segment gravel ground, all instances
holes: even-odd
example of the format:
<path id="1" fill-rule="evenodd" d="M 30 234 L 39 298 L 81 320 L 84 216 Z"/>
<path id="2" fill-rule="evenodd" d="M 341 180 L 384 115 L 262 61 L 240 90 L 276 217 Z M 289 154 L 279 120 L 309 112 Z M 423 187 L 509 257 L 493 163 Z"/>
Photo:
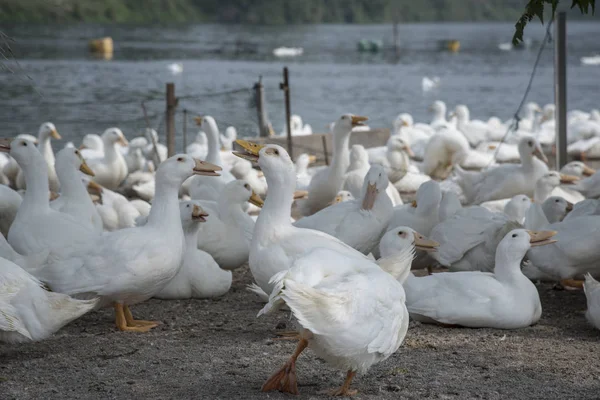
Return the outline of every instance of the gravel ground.
<path id="1" fill-rule="evenodd" d="M 226 296 L 213 300 L 167 301 L 152 300 L 133 308 L 134 315 L 141 319 L 158 319 L 164 324 L 145 334 L 117 332 L 114 325 L 112 309 L 91 313 L 72 323 L 48 340 L 36 344 L 8 345 L 0 344 L 0 399 L 165 399 L 186 398 L 209 399 L 287 399 L 295 397 L 274 392 L 262 394 L 260 387 L 267 377 L 278 368 L 293 351 L 296 343 L 285 340 L 273 340 L 275 329 L 293 329 L 286 312 L 256 319 L 255 315 L 262 305 L 244 287 L 252 279 L 249 271 L 244 268 L 235 273 L 232 289 Z M 600 397 L 600 333 L 587 324 L 584 317 L 585 299 L 582 291 L 555 291 L 551 285 L 540 285 L 539 289 L 544 310 L 541 321 L 535 326 L 518 331 L 448 328 L 412 323 L 403 345 L 390 359 L 373 367 L 367 375 L 356 377 L 353 387 L 360 391 L 355 399 L 553 399 L 591 399 Z M 298 360 L 299 399 L 325 398 L 319 391 L 341 385 L 344 375 L 319 360 L 308 350 Z"/>

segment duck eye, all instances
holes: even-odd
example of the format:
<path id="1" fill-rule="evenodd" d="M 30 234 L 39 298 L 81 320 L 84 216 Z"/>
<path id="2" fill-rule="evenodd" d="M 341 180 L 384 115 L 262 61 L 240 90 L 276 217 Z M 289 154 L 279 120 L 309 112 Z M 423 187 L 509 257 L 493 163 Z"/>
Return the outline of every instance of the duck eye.
<path id="1" fill-rule="evenodd" d="M 177 161 L 182 162 L 184 161 L 184 158 L 183 157 L 179 157 L 178 156 Z"/>
<path id="2" fill-rule="evenodd" d="M 275 154 L 278 155 L 279 155 L 279 152 L 276 148 L 275 150 Z"/>
<path id="3" fill-rule="evenodd" d="M 186 207 L 189 208 L 190 206 L 188 203 Z"/>
<path id="4" fill-rule="evenodd" d="M 531 141 L 529 141 L 528 144 L 530 147 L 533 146 L 533 142 Z"/>
<path id="5" fill-rule="evenodd" d="M 399 231 L 398 234 L 400 236 L 401 236 L 405 233 L 403 231 Z"/>
<path id="6" fill-rule="evenodd" d="M 23 141 L 22 144 L 23 146 L 27 146 L 27 142 L 25 141 Z"/>
<path id="7" fill-rule="evenodd" d="M 517 234 L 513 234 L 512 237 L 514 238 L 518 236 Z"/>
<path id="8" fill-rule="evenodd" d="M 245 184 L 244 187 L 249 190 L 250 188 L 249 184 Z"/>
<path id="9" fill-rule="evenodd" d="M 558 203 L 559 201 L 559 199 L 555 199 L 555 202 Z"/>

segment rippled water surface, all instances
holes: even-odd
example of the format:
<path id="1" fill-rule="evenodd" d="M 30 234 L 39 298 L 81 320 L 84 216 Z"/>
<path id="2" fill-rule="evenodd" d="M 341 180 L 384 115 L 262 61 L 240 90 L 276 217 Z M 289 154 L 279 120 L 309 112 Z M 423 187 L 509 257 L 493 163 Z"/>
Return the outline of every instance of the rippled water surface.
<path id="1" fill-rule="evenodd" d="M 497 44 L 510 41 L 512 23 L 407 24 L 399 26 L 400 56 L 397 60 L 392 51 L 363 54 L 355 49 L 360 39 L 382 40 L 388 47 L 392 41 L 392 27 L 388 25 L 328 25 L 273 27 L 221 25 L 161 26 L 23 25 L 3 28 L 15 40 L 11 45 L 19 63 L 8 63 L 9 70 L 0 70 L 0 134 L 36 133 L 40 123 L 48 120 L 54 122 L 65 139 L 76 141 L 85 133 L 99 133 L 111 126 L 120 126 L 128 137 L 136 136 L 145 125 L 141 105 L 145 98 L 152 126 L 163 131 L 165 82 L 175 82 L 179 103 L 176 128 L 179 136 L 183 132 L 183 108 L 191 114 L 209 114 L 214 116 L 222 129 L 233 124 L 242 135 L 255 135 L 257 118 L 250 89 L 261 74 L 265 86 L 269 116 L 276 130 L 281 132 L 284 121 L 283 95 L 279 88 L 282 66 L 290 67 L 292 112 L 298 114 L 318 132 L 325 131 L 325 125 L 346 111 L 369 116 L 371 127 L 387 127 L 398 113 L 408 111 L 419 121 L 428 121 L 427 107 L 434 99 L 442 99 L 450 106 L 462 103 L 470 106 L 472 117 L 484 119 L 495 114 L 506 120 L 514 113 L 526 86 L 545 29 L 533 22 L 525 34 L 535 42 L 530 50 L 501 52 Z M 568 22 L 568 108 L 590 109 L 599 106 L 600 66 L 582 66 L 580 57 L 600 53 L 600 24 L 591 22 Z M 542 104 L 553 101 L 553 43 L 546 46 L 529 98 Z M 91 57 L 87 49 L 88 39 L 110 35 L 116 44 L 113 60 L 102 60 Z M 271 52 L 278 46 L 304 47 L 304 55 L 295 58 L 277 59 Z M 434 91 L 423 93 L 421 85 L 422 76 L 439 76 L 442 84 Z M 456 39 L 462 43 L 458 55 L 439 50 L 439 40 Z M 181 62 L 184 72 L 174 76 L 168 65 Z"/>

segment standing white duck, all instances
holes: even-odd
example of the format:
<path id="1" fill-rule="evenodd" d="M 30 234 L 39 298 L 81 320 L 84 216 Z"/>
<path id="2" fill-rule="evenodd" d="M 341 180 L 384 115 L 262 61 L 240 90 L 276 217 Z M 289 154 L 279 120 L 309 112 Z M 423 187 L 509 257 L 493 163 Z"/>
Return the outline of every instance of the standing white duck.
<path id="1" fill-rule="evenodd" d="M 351 132 L 353 127 L 360 126 L 369 118 L 348 114 L 344 114 L 335 123 L 332 130 L 333 136 L 333 154 L 331 164 L 314 175 L 310 183 L 308 190 L 308 198 L 306 202 L 303 206 L 303 215 L 310 215 L 315 213 L 325 207 L 336 195 L 339 190 L 341 190 L 344 182 L 344 177 L 349 165 L 349 150 L 348 146 Z"/>
<path id="2" fill-rule="evenodd" d="M 515 165 L 503 165 L 477 173 L 470 173 L 456 167 L 458 182 L 466 195 L 469 203 L 478 204 L 487 201 L 508 198 L 518 194 L 533 196 L 535 184 L 539 178 L 548 172 L 547 159 L 543 152 L 539 143 L 535 138 L 529 136 L 522 139 L 519 144 L 519 152 L 521 156 L 521 164 Z M 535 155 L 539 156 L 543 161 L 538 160 Z"/>
<path id="3" fill-rule="evenodd" d="M 250 202 L 258 207 L 263 205 L 262 199 L 255 193 L 247 182 L 240 180 L 235 180 L 227 184 L 221 193 L 219 202 L 199 201 L 203 208 L 211 214 L 208 221 L 200 225 L 197 244 L 198 248 L 210 254 L 222 269 L 231 270 L 238 268 L 248 261 L 255 222 L 243 209 L 246 202 Z"/>
<path id="4" fill-rule="evenodd" d="M 393 212 L 392 202 L 384 192 L 389 183 L 385 170 L 380 166 L 374 164 L 363 179 L 362 189 L 355 200 L 337 203 L 321 210 L 311 216 L 302 218 L 295 222 L 294 227 L 313 229 L 326 233 L 339 239 L 350 246 L 366 255 L 375 250 L 381 238 L 387 227 Z"/>
<path id="5" fill-rule="evenodd" d="M 479 328 L 515 329 L 524 328 L 536 323 L 541 316 L 542 308 L 536 287 L 521 271 L 521 262 L 530 247 L 546 245 L 555 242 L 552 238 L 556 232 L 550 231 L 542 231 L 536 232 L 517 229 L 509 232 L 500 242 L 496 251 L 494 273 L 474 271 L 437 273 L 432 275 L 409 280 L 405 286 L 407 294 L 407 307 L 411 317 L 420 321 Z"/>
<path id="6" fill-rule="evenodd" d="M 157 321 L 135 321 L 129 310 L 129 306 L 145 301 L 158 293 L 177 273 L 182 263 L 185 243 L 179 208 L 178 191 L 184 180 L 194 174 L 216 176 L 221 167 L 193 159 L 189 155 L 180 154 L 165 160 L 159 167 L 156 173 L 156 194 L 146 225 L 103 234 L 67 255 L 57 257 L 34 274 L 49 285 L 52 290 L 69 294 L 93 294 L 101 298 L 101 305 L 114 305 L 115 317 L 117 328 L 124 331 L 145 332 L 158 325 Z"/>
<path id="7" fill-rule="evenodd" d="M 50 202 L 50 208 L 70 215 L 76 219 L 82 224 L 97 232 L 103 232 L 103 226 L 102 220 L 86 189 L 86 187 L 82 181 L 80 171 L 88 175 L 93 177 L 94 173 L 88 166 L 78 150 L 70 148 L 65 148 L 58 153 L 56 159 L 56 171 L 61 183 L 61 192 L 58 198 Z"/>
<path id="8" fill-rule="evenodd" d="M 128 142 L 120 129 L 116 128 L 108 128 L 102 135 L 104 146 L 104 157 L 100 159 L 89 160 L 89 166 L 94 172 L 93 181 L 104 187 L 111 190 L 115 190 L 127 176 L 128 172 L 126 161 L 117 146 L 127 146 Z"/>
<path id="9" fill-rule="evenodd" d="M 51 143 L 51 139 L 55 139 L 60 140 L 61 138 L 53 123 L 48 122 L 41 124 L 39 131 L 37 141 L 38 149 L 42 155 L 47 165 L 50 191 L 59 192 L 60 186 L 55 169 L 55 158 Z M 26 183 L 22 171 L 19 171 L 16 180 L 16 187 L 19 189 L 26 189 Z"/>
<path id="10" fill-rule="evenodd" d="M 8 241 L 15 250 L 23 255 L 27 255 L 47 250 L 69 251 L 87 242 L 91 238 L 97 235 L 92 229 L 84 225 L 74 217 L 51 209 L 49 205 L 49 193 L 47 165 L 42 155 L 31 142 L 24 139 L 16 139 L 9 144 L 2 143 L 0 150 L 5 151 L 9 150 L 11 155 L 19 164 L 23 172 L 27 186 L 21 205 L 8 233 Z"/>
<path id="11" fill-rule="evenodd" d="M 405 294 L 401 283 L 392 275 L 373 262 L 317 245 L 317 247 L 309 247 L 305 254 L 294 260 L 289 270 L 283 271 L 273 277 L 270 282 L 275 286 L 267 304 L 258 315 L 277 309 L 284 304 L 288 306 L 301 327 L 299 343 L 294 353 L 281 369 L 274 373 L 262 387 L 262 391 L 278 390 L 298 395 L 295 367 L 296 359 L 305 348 L 309 347 L 320 357 L 336 368 L 347 372 L 343 386 L 328 393 L 334 396 L 349 396 L 358 392 L 349 388 L 356 373 L 364 374 L 373 365 L 389 358 L 402 344 L 408 328 L 408 314 L 404 304 Z"/>
<path id="12" fill-rule="evenodd" d="M 207 253 L 197 248 L 199 230 L 201 225 L 206 222 L 206 217 L 210 217 L 202 208 L 198 201 L 186 201 L 180 203 L 180 211 L 185 240 L 185 250 L 181 266 L 176 274 L 163 289 L 153 297 L 164 299 L 209 298 L 221 296 L 229 290 L 232 280 L 232 273 L 221 269 L 212 257 Z"/>
<path id="13" fill-rule="evenodd" d="M 219 178 L 207 178 L 199 176 L 193 177 L 189 184 L 189 192 L 192 199 L 218 201 L 221 192 L 227 183 L 236 179 L 228 170 L 226 166 Z M 208 153 L 205 160 L 216 165 L 223 165 L 220 149 L 219 138 L 219 132 L 218 127 L 213 117 L 209 116 L 195 118 L 196 123 L 205 130 L 208 142 Z"/>
<path id="14" fill-rule="evenodd" d="M 590 324 L 594 326 L 595 328 L 600 329 L 600 283 L 593 278 L 591 274 L 587 273 L 585 276 L 585 281 L 583 287 L 586 297 L 587 303 L 586 318 Z"/>
<path id="15" fill-rule="evenodd" d="M 10 343 L 19 343 L 33 341 L 39 341 L 47 338 L 73 320 L 92 310 L 98 304 L 98 299 L 86 300 L 73 299 L 67 295 L 48 291 L 41 282 L 17 265 L 6 259 L 0 257 L 0 341 Z"/>
<path id="16" fill-rule="evenodd" d="M 265 293 L 271 293 L 274 285 L 269 281 L 276 273 L 288 270 L 299 256 L 314 247 L 324 247 L 363 260 L 368 258 L 336 238 L 316 230 L 298 228 L 292 225 L 290 217 L 295 188 L 295 170 L 294 165 L 288 154 L 280 145 L 260 145 L 241 140 L 235 141 L 243 148 L 244 152 L 235 152 L 236 155 L 257 163 L 264 173 L 269 189 L 268 195 L 255 225 L 251 245 L 249 259 L 249 266 L 256 283 Z"/>

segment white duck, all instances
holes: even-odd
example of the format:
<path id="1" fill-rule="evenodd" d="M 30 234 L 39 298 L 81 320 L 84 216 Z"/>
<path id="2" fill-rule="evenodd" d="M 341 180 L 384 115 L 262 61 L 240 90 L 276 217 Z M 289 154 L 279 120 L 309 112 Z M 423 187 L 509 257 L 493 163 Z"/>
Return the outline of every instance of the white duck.
<path id="1" fill-rule="evenodd" d="M 434 181 L 429 181 L 422 184 L 416 194 L 416 207 L 409 204 L 403 206 L 395 207 L 393 216 L 389 222 L 388 226 L 388 230 L 400 226 L 408 226 L 419 232 L 423 232 L 424 235 L 429 235 L 434 226 L 438 225 L 439 219 L 439 207 L 442 196 L 439 184 Z"/>
<path id="2" fill-rule="evenodd" d="M 345 114 L 338 119 L 335 123 L 332 130 L 333 136 L 333 155 L 331 164 L 314 175 L 310 183 L 308 190 L 308 198 L 306 202 L 303 206 L 303 215 L 309 215 L 314 214 L 326 206 L 336 195 L 339 190 L 341 190 L 344 182 L 344 177 L 349 165 L 349 150 L 348 146 L 351 132 L 353 127 L 362 125 L 368 118 L 349 114 Z"/>
<path id="3" fill-rule="evenodd" d="M 355 198 L 360 198 L 364 180 L 370 168 L 368 153 L 362 145 L 353 145 L 350 154 L 350 164 L 344 179 L 343 190 L 346 190 L 352 193 Z M 393 206 L 399 205 L 403 204 L 398 190 L 388 181 L 387 187 L 385 189 L 386 194 L 390 199 Z"/>
<path id="4" fill-rule="evenodd" d="M 367 260 L 366 256 L 336 238 L 316 230 L 298 228 L 292 225 L 290 217 L 295 188 L 295 170 L 294 165 L 286 151 L 279 145 L 260 145 L 240 140 L 235 141 L 245 150 L 235 154 L 257 163 L 264 173 L 269 188 L 269 192 L 258 218 L 254 229 L 249 258 L 249 265 L 256 284 L 266 293 L 271 293 L 274 285 L 269 281 L 276 273 L 288 270 L 299 256 L 314 247 L 321 247 L 333 250 L 361 260 Z"/>
<path id="5" fill-rule="evenodd" d="M 59 192 L 60 186 L 56 173 L 54 165 L 55 163 L 55 158 L 51 143 L 51 139 L 61 139 L 61 137 L 52 123 L 46 122 L 40 126 L 37 142 L 38 149 L 43 156 L 48 168 L 49 189 L 54 192 Z M 16 187 L 19 189 L 26 189 L 26 183 L 22 171 L 19 171 L 16 180 Z"/>
<path id="6" fill-rule="evenodd" d="M 386 156 L 380 164 L 384 166 L 391 182 L 395 184 L 404 178 L 411 170 L 411 163 L 410 158 L 414 155 L 409 145 L 402 137 L 396 136 L 391 136 L 387 143 L 386 150 Z"/>
<path id="7" fill-rule="evenodd" d="M 312 216 L 302 218 L 295 222 L 294 227 L 313 229 L 326 233 L 339 239 L 350 246 L 366 255 L 376 249 L 380 239 L 385 231 L 393 212 L 393 207 L 389 197 L 385 195 L 385 189 L 389 183 L 385 170 L 381 166 L 373 165 L 363 179 L 362 189 L 355 200 L 338 203 L 323 209 Z"/>
<path id="8" fill-rule="evenodd" d="M 127 176 L 128 172 L 127 168 L 127 164 L 123 156 L 116 146 L 127 146 L 128 142 L 120 129 L 116 128 L 108 128 L 102 135 L 104 146 L 104 157 L 100 159 L 89 160 L 89 166 L 94 172 L 93 181 L 104 187 L 111 190 L 115 190 Z"/>
<path id="9" fill-rule="evenodd" d="M 119 193 L 109 190 L 98 185 L 93 182 L 88 182 L 88 193 L 100 196 L 103 201 L 95 206 L 103 222 L 103 227 L 105 231 L 114 231 L 119 229 L 130 228 L 136 226 L 136 219 L 141 216 L 141 212 L 125 197 Z"/>
<path id="10" fill-rule="evenodd" d="M 532 202 L 531 198 L 525 195 L 515 195 L 512 199 L 507 202 L 503 209 L 504 214 L 511 220 L 523 224 L 527 210 L 528 210 Z"/>
<path id="11" fill-rule="evenodd" d="M 590 324 L 594 326 L 595 328 L 600 329 L 600 283 L 593 278 L 589 273 L 585 275 L 585 281 L 583 287 L 586 297 L 587 303 L 586 318 Z"/>
<path id="12" fill-rule="evenodd" d="M 27 271 L 33 270 L 43 264 L 47 259 L 50 251 L 43 251 L 39 253 L 35 254 L 26 255 L 26 256 L 20 254 L 14 250 L 2 235 L 0 235 L 0 257 L 1 257 L 16 264 L 20 267 Z"/>
<path id="13" fill-rule="evenodd" d="M 306 251 L 292 262 L 290 269 L 280 272 L 270 280 L 274 287 L 268 303 L 258 315 L 277 309 L 285 304 L 289 307 L 301 328 L 299 343 L 294 353 L 281 369 L 274 373 L 263 385 L 262 391 L 278 390 L 298 395 L 295 367 L 296 359 L 305 348 L 309 347 L 320 357 L 336 368 L 347 372 L 343 386 L 328 393 L 334 396 L 350 396 L 357 392 L 349 388 L 356 373 L 364 374 L 373 365 L 390 357 L 402 344 L 408 328 L 408 314 L 404 304 L 405 296 L 402 284 L 392 275 L 373 262 L 325 247 L 315 247 L 308 247 Z"/>
<path id="14" fill-rule="evenodd" d="M 185 240 L 185 250 L 181 266 L 178 272 L 169 282 L 155 297 L 165 299 L 211 298 L 221 296 L 229 290 L 232 282 L 232 273 L 221 269 L 212 257 L 207 253 L 197 248 L 199 228 L 209 215 L 205 212 L 197 201 L 185 201 L 180 203 L 180 211 Z"/>
<path id="15" fill-rule="evenodd" d="M 86 189 L 86 187 L 82 181 L 80 171 L 88 175 L 93 176 L 93 172 L 88 166 L 78 150 L 75 149 L 65 148 L 58 153 L 56 159 L 56 171 L 61 184 L 61 192 L 58 198 L 50 202 L 50 207 L 55 210 L 65 213 L 73 217 L 82 224 L 97 232 L 103 232 L 103 226 L 102 220 Z"/>
<path id="16" fill-rule="evenodd" d="M 488 124 L 480 120 L 471 120 L 469 110 L 466 105 L 457 105 L 453 113 L 457 118 L 457 130 L 461 132 L 465 136 L 472 147 L 475 147 L 488 139 Z"/>
<path id="17" fill-rule="evenodd" d="M 193 157 L 197 159 L 206 159 L 208 152 L 207 137 L 205 131 L 199 131 L 196 135 L 195 140 L 186 147 L 186 153 Z"/>
<path id="18" fill-rule="evenodd" d="M 308 171 L 309 164 L 316 162 L 316 156 L 303 153 L 297 157 L 295 164 L 296 168 L 296 190 L 307 190 L 310 184 L 312 176 Z"/>
<path id="19" fill-rule="evenodd" d="M 405 286 L 407 294 L 407 307 L 411 316 L 419 321 L 478 328 L 516 329 L 524 328 L 536 323 L 541 316 L 542 308 L 536 287 L 521 271 L 521 262 L 530 247 L 554 243 L 550 238 L 556 233 L 552 231 L 533 232 L 520 229 L 510 231 L 501 241 L 496 251 L 494 273 L 471 271 L 452 273 L 439 273 L 419 278 L 408 280 Z"/>
<path id="20" fill-rule="evenodd" d="M 446 109 L 447 111 L 446 105 L 443 101 L 437 100 L 429 107 L 429 111 L 433 113 L 433 116 L 430 125 L 432 128 L 437 129 L 444 127 L 453 127 L 446 119 Z"/>
<path id="21" fill-rule="evenodd" d="M 263 176 L 261 176 L 257 170 L 252 167 L 252 163 L 246 160 L 238 158 L 235 163 L 234 163 L 230 172 L 238 179 L 246 181 L 251 187 L 254 192 L 260 196 L 265 196 L 267 192 L 267 186 Z M 299 156 L 297 163 L 299 162 L 300 158 Z"/>
<path id="22" fill-rule="evenodd" d="M 515 165 L 503 165 L 477 173 L 464 171 L 460 168 L 456 168 L 458 176 L 458 182 L 464 191 L 470 203 L 479 204 L 487 201 L 508 198 L 518 194 L 533 196 L 534 187 L 539 178 L 548 172 L 546 157 L 543 153 L 538 141 L 532 137 L 524 137 L 519 144 L 519 152 L 521 156 L 521 164 Z M 544 162 L 537 159 L 535 155 L 541 157 Z"/>
<path id="23" fill-rule="evenodd" d="M 8 235 L 8 241 L 17 252 L 27 255 L 47 250 L 53 250 L 68 251 L 77 247 L 97 235 L 92 229 L 82 224 L 74 217 L 51 209 L 49 205 L 49 187 L 47 175 L 47 165 L 42 155 L 31 142 L 23 139 L 16 139 L 8 145 L 4 142 L 0 147 L 2 151 L 10 150 L 10 155 L 18 162 L 23 172 L 28 189 L 23 196 L 23 201 L 11 226 Z"/>
<path id="24" fill-rule="evenodd" d="M 452 166 L 457 165 L 464 161 L 469 153 L 469 144 L 466 138 L 458 131 L 452 128 L 440 128 L 438 132 L 432 136 L 427 145 L 425 150 L 422 171 L 426 174 L 434 178 L 445 178 L 449 173 Z"/>
<path id="25" fill-rule="evenodd" d="M 164 160 L 168 157 L 168 151 L 167 147 L 159 142 L 159 138 L 158 134 L 156 130 L 150 128 L 146 128 L 145 133 L 145 137 L 147 141 L 147 145 L 142 149 L 142 153 L 146 159 L 150 160 L 155 164 L 153 165 L 158 165 Z M 154 148 L 156 143 L 156 149 Z"/>
<path id="26" fill-rule="evenodd" d="M 20 194 L 9 187 L 4 185 L 0 185 L 0 231 L 3 236 L 7 238 L 10 227 L 16 216 L 23 199 Z"/>
<path id="27" fill-rule="evenodd" d="M 116 326 L 123 331 L 145 332 L 159 324 L 151 321 L 135 321 L 129 310 L 129 306 L 145 301 L 158 293 L 177 273 L 182 263 L 185 243 L 179 208 L 178 191 L 184 180 L 194 174 L 203 174 L 215 177 L 220 167 L 194 159 L 188 155 L 180 154 L 165 160 L 159 167 L 156 174 L 157 192 L 146 225 L 101 235 L 70 254 L 57 257 L 34 274 L 49 285 L 52 290 L 69 294 L 93 294 L 101 297 L 101 305 L 113 305 L 115 310 Z"/>
<path id="28" fill-rule="evenodd" d="M 104 143 L 100 135 L 94 134 L 86 134 L 83 139 L 81 144 L 79 148 L 81 155 L 87 160 L 95 159 L 99 159 L 104 157 Z"/>
<path id="29" fill-rule="evenodd" d="M 353 195 L 348 191 L 344 190 L 340 190 L 334 199 L 331 203 L 332 205 L 335 204 L 353 200 L 355 199 Z"/>
<path id="30" fill-rule="evenodd" d="M 219 202 L 199 201 L 203 208 L 211 214 L 208 221 L 200 225 L 197 246 L 201 250 L 210 254 L 222 269 L 232 270 L 240 267 L 248 261 L 254 226 L 254 220 L 244 211 L 243 207 L 246 202 L 250 202 L 258 207 L 262 206 L 263 200 L 255 193 L 247 182 L 240 180 L 235 180 L 227 184 L 221 193 Z"/>
<path id="31" fill-rule="evenodd" d="M 220 177 L 216 178 L 207 178 L 199 176 L 193 177 L 189 184 L 189 193 L 192 199 L 218 201 L 221 192 L 227 183 L 236 179 L 225 167 Z M 204 129 L 206 133 L 208 142 L 208 153 L 205 160 L 216 165 L 223 165 L 220 149 L 219 138 L 219 132 L 218 127 L 213 117 L 209 116 L 195 118 L 196 123 Z"/>
<path id="32" fill-rule="evenodd" d="M 41 282 L 17 265 L 6 259 L 0 257 L 0 341 L 10 343 L 21 343 L 46 339 L 65 325 L 96 307 L 99 299 L 85 300 L 74 299 L 64 294 L 49 292 Z"/>

